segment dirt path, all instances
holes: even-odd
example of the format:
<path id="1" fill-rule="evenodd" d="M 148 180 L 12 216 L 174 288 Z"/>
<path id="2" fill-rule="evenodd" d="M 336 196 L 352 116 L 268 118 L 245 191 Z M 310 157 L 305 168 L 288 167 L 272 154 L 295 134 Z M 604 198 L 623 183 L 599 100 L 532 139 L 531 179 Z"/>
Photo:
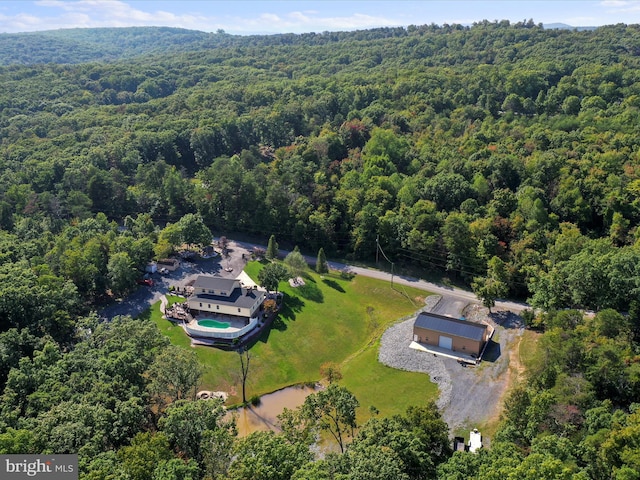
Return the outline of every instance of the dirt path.
<path id="1" fill-rule="evenodd" d="M 524 367 L 520 361 L 520 345 L 522 341 L 522 336 L 519 336 L 512 344 L 509 350 L 509 365 L 506 372 L 505 371 L 504 387 L 500 393 L 494 411 L 488 418 L 486 423 L 493 425 L 497 423 L 503 410 L 504 401 L 510 388 L 518 383 L 522 379 L 524 372 Z"/>

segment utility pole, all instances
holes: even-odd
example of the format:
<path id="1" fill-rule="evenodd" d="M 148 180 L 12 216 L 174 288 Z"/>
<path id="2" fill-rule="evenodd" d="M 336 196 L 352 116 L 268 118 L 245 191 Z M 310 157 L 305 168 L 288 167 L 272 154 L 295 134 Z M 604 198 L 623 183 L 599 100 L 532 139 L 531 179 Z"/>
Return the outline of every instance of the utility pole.
<path id="1" fill-rule="evenodd" d="M 393 289 L 394 266 L 394 264 L 386 255 L 383 249 L 380 247 L 379 242 L 379 236 L 377 236 L 376 239 L 376 263 L 378 263 L 378 253 L 381 252 L 385 260 L 386 259 L 391 265 L 391 288 Z"/>
<path id="2" fill-rule="evenodd" d="M 393 290 L 393 285 L 394 269 L 394 263 L 391 263 L 391 287 Z"/>

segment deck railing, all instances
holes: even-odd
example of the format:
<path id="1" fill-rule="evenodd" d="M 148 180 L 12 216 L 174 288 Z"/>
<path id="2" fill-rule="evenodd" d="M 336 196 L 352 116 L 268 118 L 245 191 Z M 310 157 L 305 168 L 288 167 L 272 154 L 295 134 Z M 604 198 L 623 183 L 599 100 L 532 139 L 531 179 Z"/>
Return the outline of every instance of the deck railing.
<path id="1" fill-rule="evenodd" d="M 185 328 L 188 334 L 195 337 L 220 338 L 232 339 L 241 337 L 255 328 L 258 322 L 258 317 L 253 317 L 247 325 L 240 329 L 229 332 L 223 330 L 204 327 L 196 328 L 190 328 L 189 324 L 185 324 Z"/>

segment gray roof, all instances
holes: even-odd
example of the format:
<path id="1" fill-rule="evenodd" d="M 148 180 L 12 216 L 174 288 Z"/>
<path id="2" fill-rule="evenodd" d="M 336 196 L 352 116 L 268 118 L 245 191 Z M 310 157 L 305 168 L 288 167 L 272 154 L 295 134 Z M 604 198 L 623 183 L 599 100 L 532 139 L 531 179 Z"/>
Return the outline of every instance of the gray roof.
<path id="1" fill-rule="evenodd" d="M 241 308 L 248 308 L 254 305 L 256 301 L 264 296 L 264 292 L 256 289 L 236 288 L 229 297 L 218 295 L 200 293 L 191 296 L 189 299 L 190 306 L 195 302 L 207 303 L 220 305 L 235 306 Z M 191 308 L 197 308 L 195 305 Z"/>
<path id="2" fill-rule="evenodd" d="M 486 325 L 452 318 L 432 313 L 423 313 L 419 314 L 415 321 L 414 326 L 446 334 L 478 341 L 482 341 L 487 327 Z"/>
<path id="3" fill-rule="evenodd" d="M 233 279 L 203 275 L 199 275 L 196 279 L 194 283 L 194 288 L 203 288 L 208 290 L 227 291 L 231 291 L 239 280 Z"/>

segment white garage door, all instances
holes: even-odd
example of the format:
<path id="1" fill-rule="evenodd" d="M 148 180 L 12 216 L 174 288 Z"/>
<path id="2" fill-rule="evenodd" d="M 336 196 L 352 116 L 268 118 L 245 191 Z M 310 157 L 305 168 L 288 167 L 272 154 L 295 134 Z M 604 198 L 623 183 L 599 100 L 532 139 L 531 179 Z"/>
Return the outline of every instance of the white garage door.
<path id="1" fill-rule="evenodd" d="M 452 348 L 452 338 L 443 336 L 439 336 L 439 347 L 451 350 Z"/>

